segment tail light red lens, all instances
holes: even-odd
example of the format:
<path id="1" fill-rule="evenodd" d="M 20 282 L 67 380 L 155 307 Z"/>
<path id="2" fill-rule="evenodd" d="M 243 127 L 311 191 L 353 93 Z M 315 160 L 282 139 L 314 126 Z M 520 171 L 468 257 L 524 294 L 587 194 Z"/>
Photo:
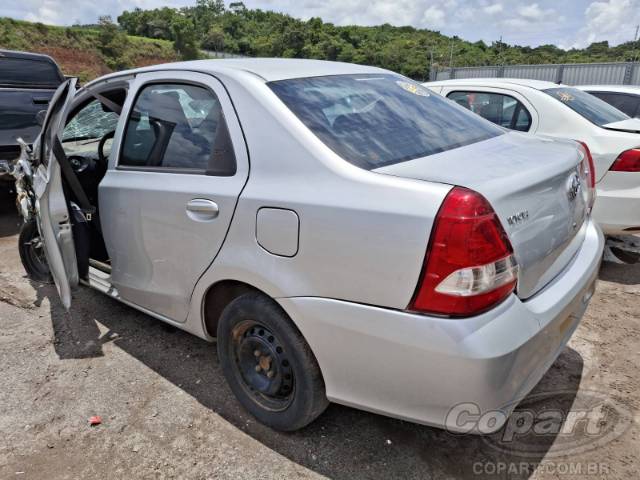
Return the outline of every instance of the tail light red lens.
<path id="1" fill-rule="evenodd" d="M 628 172 L 640 172 L 640 149 L 632 149 L 621 153 L 613 164 L 610 169 L 611 171 Z"/>
<path id="2" fill-rule="evenodd" d="M 581 145 L 583 154 L 584 154 L 583 163 L 586 159 L 586 165 L 585 165 L 588 169 L 589 186 L 592 188 L 595 188 L 595 168 L 593 158 L 589 149 L 585 142 L 579 141 L 578 143 Z"/>
<path id="3" fill-rule="evenodd" d="M 487 200 L 477 192 L 461 187 L 455 187 L 448 194 L 436 217 L 420 280 L 409 309 L 415 311 L 455 317 L 465 317 L 481 313 L 500 303 L 513 292 L 516 286 L 518 269 L 510 242 L 495 212 Z"/>
<path id="4" fill-rule="evenodd" d="M 588 205 L 590 210 L 592 208 L 596 198 L 595 179 L 595 168 L 593 158 L 589 149 L 586 143 L 581 141 L 578 141 L 580 151 L 582 152 L 583 157 L 580 165 L 581 171 L 586 175 L 589 196 Z"/>

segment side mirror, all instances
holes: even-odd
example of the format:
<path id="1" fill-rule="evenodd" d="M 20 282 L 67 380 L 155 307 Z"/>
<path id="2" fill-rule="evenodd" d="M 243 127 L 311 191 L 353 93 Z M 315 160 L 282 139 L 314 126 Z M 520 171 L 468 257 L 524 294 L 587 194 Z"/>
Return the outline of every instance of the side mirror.
<path id="1" fill-rule="evenodd" d="M 36 117 L 36 122 L 39 124 L 37 125 L 43 126 L 45 118 L 46 118 L 47 110 L 41 110 L 37 112 Z"/>

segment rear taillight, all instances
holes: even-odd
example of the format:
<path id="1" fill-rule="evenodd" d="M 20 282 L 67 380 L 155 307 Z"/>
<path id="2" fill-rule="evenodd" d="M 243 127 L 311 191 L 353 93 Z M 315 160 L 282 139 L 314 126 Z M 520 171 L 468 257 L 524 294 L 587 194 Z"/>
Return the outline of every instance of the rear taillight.
<path id="1" fill-rule="evenodd" d="M 510 242 L 495 212 L 487 200 L 477 192 L 456 186 L 448 194 L 436 217 L 420 280 L 409 309 L 415 311 L 458 317 L 464 317 L 478 314 L 491 308 L 509 296 L 516 286 L 518 269 Z"/>
<path id="2" fill-rule="evenodd" d="M 589 210 L 592 208 L 595 201 L 596 195 L 595 182 L 596 184 L 595 175 L 595 168 L 593 158 L 589 149 L 586 143 L 578 140 L 579 148 L 582 154 L 582 158 L 580 168 L 586 178 L 589 196 L 588 203 Z"/>
<path id="3" fill-rule="evenodd" d="M 587 173 L 590 187 L 595 189 L 595 168 L 593 158 L 589 149 L 585 142 L 579 141 L 580 146 L 582 147 L 581 150 L 584 156 L 582 161 L 585 168 L 589 170 L 585 173 Z"/>
<path id="4" fill-rule="evenodd" d="M 632 149 L 624 152 L 620 154 L 613 164 L 610 169 L 611 171 L 628 172 L 640 172 L 640 149 Z"/>

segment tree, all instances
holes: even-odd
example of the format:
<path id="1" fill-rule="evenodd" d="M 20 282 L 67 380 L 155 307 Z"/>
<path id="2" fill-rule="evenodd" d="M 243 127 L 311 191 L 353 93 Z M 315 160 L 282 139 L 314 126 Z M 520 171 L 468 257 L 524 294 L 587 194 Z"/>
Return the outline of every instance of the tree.
<path id="1" fill-rule="evenodd" d="M 206 49 L 216 51 L 216 52 L 223 51 L 225 46 L 225 34 L 220 27 L 214 26 L 209 31 L 202 42 L 202 47 Z"/>
<path id="2" fill-rule="evenodd" d="M 213 28 L 217 18 L 224 13 L 225 8 L 223 0 L 197 0 L 195 7 L 184 9 L 185 13 L 191 18 L 195 26 L 199 36 L 205 36 Z"/>
<path id="3" fill-rule="evenodd" d="M 190 60 L 200 58 L 199 47 L 195 27 L 191 21 L 183 15 L 176 17 L 171 26 L 174 39 L 174 47 L 183 60 Z"/>
<path id="4" fill-rule="evenodd" d="M 129 50 L 129 41 L 127 36 L 112 20 L 110 16 L 101 16 L 98 23 L 99 27 L 98 40 L 97 47 L 104 59 L 108 67 L 115 70 L 130 68 L 132 62 L 127 53 Z"/>

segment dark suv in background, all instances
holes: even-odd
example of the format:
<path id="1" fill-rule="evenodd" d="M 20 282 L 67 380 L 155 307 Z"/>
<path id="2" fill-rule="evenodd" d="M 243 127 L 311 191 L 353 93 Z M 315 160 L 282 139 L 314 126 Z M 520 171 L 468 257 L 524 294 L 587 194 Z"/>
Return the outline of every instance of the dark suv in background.
<path id="1" fill-rule="evenodd" d="M 50 100 L 58 86 L 63 82 L 64 77 L 59 67 L 51 57 L 45 55 L 4 50 L 0 50 L 0 181 L 8 182 L 13 180 L 9 173 L 10 163 L 18 157 L 20 149 L 16 138 L 21 137 L 26 143 L 31 144 L 38 134 Z"/>

